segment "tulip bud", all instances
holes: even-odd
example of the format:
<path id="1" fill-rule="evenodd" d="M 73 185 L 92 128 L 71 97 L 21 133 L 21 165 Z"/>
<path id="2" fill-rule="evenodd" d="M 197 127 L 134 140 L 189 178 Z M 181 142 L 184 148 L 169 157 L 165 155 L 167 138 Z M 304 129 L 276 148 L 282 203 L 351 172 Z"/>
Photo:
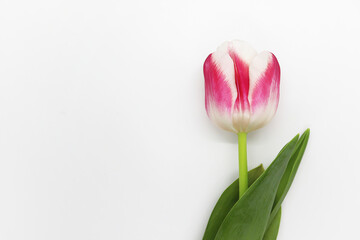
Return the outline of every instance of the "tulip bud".
<path id="1" fill-rule="evenodd" d="M 278 107 L 280 79 L 280 69 L 279 64 L 274 54 L 264 51 L 258 54 L 248 43 L 238 40 L 224 43 L 213 53 L 208 56 L 204 64 L 205 92 L 205 105 L 208 116 L 214 123 L 223 129 L 237 133 L 243 132 L 246 133 L 262 127 L 272 119 Z"/>

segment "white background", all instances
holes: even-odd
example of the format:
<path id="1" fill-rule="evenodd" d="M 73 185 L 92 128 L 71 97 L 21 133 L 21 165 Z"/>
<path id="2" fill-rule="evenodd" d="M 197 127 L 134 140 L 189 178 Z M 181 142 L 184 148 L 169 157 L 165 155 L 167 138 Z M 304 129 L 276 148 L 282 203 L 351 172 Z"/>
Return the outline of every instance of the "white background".
<path id="1" fill-rule="evenodd" d="M 202 65 L 207 55 L 225 40 L 240 39 L 248 41 L 259 51 L 270 50 L 278 57 L 282 71 L 280 104 L 275 118 L 264 128 L 249 134 L 248 147 L 250 168 L 262 163 L 267 167 L 283 145 L 296 134 L 310 127 L 311 135 L 307 151 L 291 189 L 284 203 L 279 240 L 358 239 L 360 206 L 359 153 L 360 112 L 359 108 L 360 30 L 360 5 L 358 1 L 228 1 L 194 1 L 144 0 L 122 1 L 10 1 L 2 0 L 0 4 L 0 240 L 103 240 L 123 239 L 128 240 L 200 240 L 213 207 L 221 192 L 237 177 L 237 150 L 236 135 L 218 129 L 208 120 L 204 107 L 204 89 Z"/>

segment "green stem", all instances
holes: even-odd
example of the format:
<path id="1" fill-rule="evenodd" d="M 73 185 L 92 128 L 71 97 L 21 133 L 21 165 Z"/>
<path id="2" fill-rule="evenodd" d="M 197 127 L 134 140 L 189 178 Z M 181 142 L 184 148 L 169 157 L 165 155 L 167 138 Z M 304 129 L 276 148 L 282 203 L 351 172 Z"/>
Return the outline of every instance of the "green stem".
<path id="1" fill-rule="evenodd" d="M 247 133 L 240 133 L 242 132 L 238 133 L 238 140 L 239 160 L 239 197 L 241 197 L 245 192 L 248 188 L 248 177 L 247 158 Z"/>

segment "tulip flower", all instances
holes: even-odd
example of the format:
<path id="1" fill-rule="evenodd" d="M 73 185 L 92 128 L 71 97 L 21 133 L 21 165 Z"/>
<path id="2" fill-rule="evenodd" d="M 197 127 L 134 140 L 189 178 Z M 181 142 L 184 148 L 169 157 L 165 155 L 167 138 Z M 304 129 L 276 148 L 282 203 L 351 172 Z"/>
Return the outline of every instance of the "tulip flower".
<path id="1" fill-rule="evenodd" d="M 265 51 L 258 54 L 250 45 L 242 41 L 233 41 L 223 43 L 215 52 L 209 55 L 204 64 L 205 90 L 205 100 L 206 110 L 211 120 L 223 129 L 237 133 L 242 132 L 249 132 L 257 129 L 263 126 L 272 119 L 276 111 L 279 100 L 280 68 L 277 59 L 272 53 Z"/>
<path id="2" fill-rule="evenodd" d="M 267 51 L 257 53 L 248 43 L 236 40 L 224 43 L 213 53 L 208 56 L 204 64 L 205 92 L 205 105 L 208 116 L 213 122 L 221 128 L 238 134 L 239 142 L 239 150 L 240 196 L 246 191 L 248 183 L 247 176 L 246 141 L 247 133 L 262 127 L 272 119 L 277 109 L 279 100 L 280 70 L 279 64 L 274 54 Z"/>
<path id="3" fill-rule="evenodd" d="M 269 239 L 276 240 L 281 220 L 281 205 L 293 181 L 308 142 L 310 132 L 308 128 L 299 139 L 299 134 L 292 139 L 289 143 L 285 145 L 275 159 L 265 171 L 262 165 L 248 172 L 247 165 L 247 133 L 260 128 L 267 124 L 275 115 L 279 102 L 280 68 L 275 55 L 267 51 L 257 53 L 248 43 L 241 41 L 230 41 L 222 44 L 215 52 L 210 54 L 205 61 L 203 69 L 205 81 L 205 105 L 207 113 L 212 122 L 225 130 L 238 134 L 239 166 L 239 179 L 232 183 L 221 195 L 213 210 L 208 222 L 204 235 L 203 240 L 232 240 L 236 239 L 249 240 Z M 248 184 L 252 185 L 248 190 Z"/>

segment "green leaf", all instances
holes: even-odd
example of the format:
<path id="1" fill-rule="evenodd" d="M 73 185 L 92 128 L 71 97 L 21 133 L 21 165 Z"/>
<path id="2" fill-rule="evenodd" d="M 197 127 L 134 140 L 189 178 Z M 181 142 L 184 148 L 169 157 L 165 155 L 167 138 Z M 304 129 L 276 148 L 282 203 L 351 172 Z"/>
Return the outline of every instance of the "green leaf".
<path id="1" fill-rule="evenodd" d="M 276 240 L 278 233 L 280 225 L 281 217 L 281 208 L 280 208 L 275 216 L 275 217 L 268 227 L 263 238 L 263 240 Z"/>
<path id="2" fill-rule="evenodd" d="M 265 232 L 273 205 L 278 187 L 298 140 L 298 134 L 282 149 L 276 158 L 266 171 L 261 175 L 234 206 L 227 215 L 221 225 L 216 235 L 215 240 L 261 240 Z"/>
<path id="3" fill-rule="evenodd" d="M 219 199 L 213 210 L 206 228 L 204 235 L 203 240 L 214 240 L 218 230 L 221 224 L 228 213 L 234 205 L 239 199 L 239 183 L 238 178 L 225 190 Z M 249 186 L 265 171 L 262 164 L 248 172 L 248 176 Z"/>
<path id="4" fill-rule="evenodd" d="M 274 219 L 277 213 L 280 208 L 283 201 L 290 188 L 293 181 L 306 148 L 310 134 L 310 129 L 307 129 L 302 135 L 296 145 L 295 150 L 290 160 L 283 176 L 279 185 L 274 203 L 273 209 L 271 214 L 269 224 Z"/>
<path id="5" fill-rule="evenodd" d="M 248 172 L 248 183 L 250 187 L 261 175 L 265 170 L 262 164 L 259 165 L 259 166 L 253 169 Z M 236 180 L 237 186 L 237 190 L 239 194 L 239 179 Z"/>
<path id="6" fill-rule="evenodd" d="M 273 209 L 268 222 L 268 227 L 262 240 L 267 240 L 276 239 L 280 224 L 281 214 L 281 204 L 285 197 L 290 187 L 300 163 L 308 141 L 310 129 L 306 130 L 297 143 L 278 188 L 276 197 L 274 203 Z M 204 235 L 203 240 L 213 240 L 221 224 L 228 213 L 233 206 L 238 200 L 238 180 L 237 180 L 227 188 L 221 196 L 212 213 Z M 264 171 L 262 165 L 249 172 L 249 185 L 251 185 L 262 173 Z"/>

